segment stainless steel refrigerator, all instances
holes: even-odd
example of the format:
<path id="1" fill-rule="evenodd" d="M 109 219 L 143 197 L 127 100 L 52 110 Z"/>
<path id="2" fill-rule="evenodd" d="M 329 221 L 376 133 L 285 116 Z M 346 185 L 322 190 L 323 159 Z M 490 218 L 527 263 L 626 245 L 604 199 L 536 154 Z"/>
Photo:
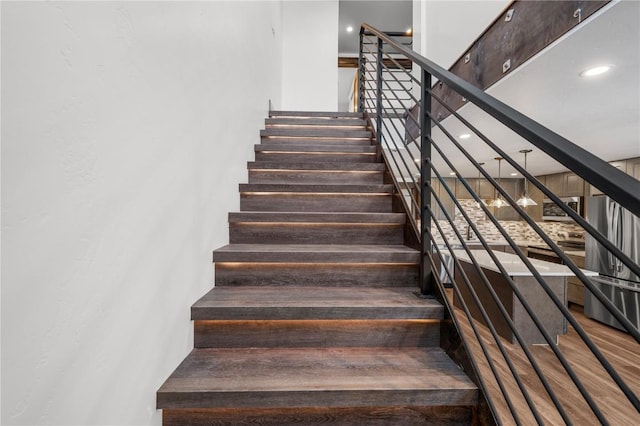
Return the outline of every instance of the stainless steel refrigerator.
<path id="1" fill-rule="evenodd" d="M 640 329 L 640 278 L 631 271 L 597 242 L 593 237 L 586 233 L 585 248 L 585 269 L 599 272 L 600 276 L 592 278 L 592 282 L 600 289 L 635 327 Z M 636 264 L 640 263 L 640 219 L 606 196 L 596 196 L 588 198 L 587 209 L 587 221 L 624 253 Z M 585 302 L 584 313 L 589 317 L 622 330 L 622 326 L 591 292 L 585 288 Z"/>

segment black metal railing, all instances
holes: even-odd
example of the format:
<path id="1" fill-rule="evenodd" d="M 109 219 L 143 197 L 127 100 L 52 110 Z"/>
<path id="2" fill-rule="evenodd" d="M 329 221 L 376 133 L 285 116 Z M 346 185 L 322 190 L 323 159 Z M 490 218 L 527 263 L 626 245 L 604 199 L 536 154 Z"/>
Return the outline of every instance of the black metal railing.
<path id="1" fill-rule="evenodd" d="M 612 411 L 627 410 L 631 418 L 640 415 L 639 382 L 627 369 L 637 368 L 638 359 L 611 359 L 610 351 L 583 317 L 567 306 L 567 277 L 579 281 L 589 296 L 609 312 L 628 334 L 617 337 L 640 354 L 640 330 L 594 281 L 594 271 L 588 271 L 556 243 L 559 225 L 541 222 L 537 214 L 517 200 L 517 187 L 531 184 L 541 205 L 544 198 L 572 221 L 566 228 L 585 235 L 622 264 L 632 276 L 640 277 L 640 266 L 614 242 L 509 154 L 532 150 L 583 179 L 585 184 L 601 190 L 640 221 L 640 183 L 587 151 L 411 50 L 408 36 L 401 33 L 385 33 L 363 23 L 360 34 L 359 79 L 359 108 L 368 119 L 419 241 L 422 256 L 420 282 L 422 293 L 443 300 L 461 337 L 496 423 L 541 423 L 596 421 L 605 424 L 612 421 Z M 465 99 L 465 112 L 452 107 L 432 90 L 434 80 L 447 86 Z M 561 264 L 552 268 L 546 263 L 529 258 L 524 242 L 538 241 Z M 498 142 L 486 134 L 487 123 L 509 130 L 519 142 L 516 151 L 512 143 Z M 521 177 L 503 183 L 502 175 L 484 162 L 492 158 L 505 163 Z M 601 383 L 588 376 L 578 365 L 574 347 L 580 347 L 579 356 L 589 353 L 590 368 L 599 369 Z M 597 387 L 604 382 L 622 402 L 612 408 Z M 505 207 L 486 205 L 482 187 L 493 189 L 493 200 L 501 199 Z M 444 118 L 432 115 L 435 104 L 443 107 L 450 113 Z M 469 145 L 457 140 L 462 128 L 475 144 Z M 570 335 L 571 345 L 558 344 L 559 336 Z M 473 123 L 470 116 L 482 116 Z"/>

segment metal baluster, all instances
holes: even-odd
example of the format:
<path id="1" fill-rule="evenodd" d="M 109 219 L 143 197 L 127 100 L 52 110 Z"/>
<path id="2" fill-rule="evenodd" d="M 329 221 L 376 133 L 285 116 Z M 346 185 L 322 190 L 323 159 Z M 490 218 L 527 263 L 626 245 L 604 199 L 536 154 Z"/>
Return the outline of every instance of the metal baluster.
<path id="1" fill-rule="evenodd" d="M 421 154 L 421 173 L 420 178 L 421 210 L 420 236 L 421 242 L 421 250 L 420 283 L 421 293 L 425 295 L 432 295 L 433 291 L 433 280 L 431 266 L 429 259 L 431 247 L 431 241 L 430 232 L 427 232 L 431 224 L 431 215 L 429 207 L 431 202 L 431 196 L 429 188 L 431 176 L 431 169 L 430 165 L 431 157 L 431 124 L 430 120 L 431 108 L 431 96 L 430 92 L 431 84 L 431 75 L 423 68 L 421 82 L 421 103 L 420 108 L 421 144 L 420 148 Z"/>

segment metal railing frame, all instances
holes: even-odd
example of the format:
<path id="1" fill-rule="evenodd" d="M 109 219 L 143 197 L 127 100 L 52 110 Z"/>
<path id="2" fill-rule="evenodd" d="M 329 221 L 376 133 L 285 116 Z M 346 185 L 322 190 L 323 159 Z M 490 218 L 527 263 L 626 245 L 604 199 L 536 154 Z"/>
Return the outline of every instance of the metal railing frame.
<path id="1" fill-rule="evenodd" d="M 555 203 L 634 273 L 640 276 L 640 267 L 612 244 L 583 218 L 567 206 L 551 191 L 432 91 L 432 81 L 435 77 L 491 116 L 597 188 L 607 192 L 611 198 L 635 215 L 640 217 L 640 188 L 635 180 L 597 157 L 435 64 L 392 38 L 404 36 L 404 33 L 385 33 L 363 23 L 360 32 L 359 79 L 359 107 L 375 125 L 376 140 L 381 147 L 390 146 L 383 133 L 394 135 L 384 119 L 390 116 L 409 119 L 419 126 L 419 144 L 414 140 L 408 142 L 394 122 L 390 121 L 393 131 L 407 144 L 411 143 L 420 149 L 419 163 L 420 183 L 416 182 L 403 156 L 399 156 L 415 187 L 419 184 L 419 200 L 411 199 L 411 204 L 420 209 L 420 223 L 410 217 L 419 237 L 421 257 L 420 286 L 422 293 L 444 299 L 445 289 L 441 277 L 434 273 L 436 256 L 450 280 L 454 281 L 453 271 L 445 265 L 445 255 L 432 239 L 441 236 L 450 254 L 454 251 L 438 221 L 433 221 L 432 200 L 437 204 L 480 276 L 483 283 L 515 337 L 563 420 L 570 424 L 570 419 L 548 383 L 545 377 L 461 234 L 430 183 L 434 175 L 498 268 L 586 402 L 601 423 L 608 422 L 601 411 L 524 297 L 519 291 L 479 231 L 432 162 L 432 147 L 440 155 L 527 268 L 548 296 L 634 407 L 640 412 L 640 401 L 592 341 L 564 304 L 556 295 L 506 231 L 483 203 L 480 197 L 449 160 L 432 136 L 432 128 L 436 126 L 513 208 L 627 330 L 640 344 L 640 333 L 537 224 L 445 128 L 440 120 L 431 113 L 432 103 L 437 102 L 517 170 L 524 177 Z M 521 382 L 466 273 L 462 272 L 462 278 L 501 352 L 536 421 L 542 423 L 539 413 Z M 462 302 L 462 309 L 467 317 L 514 419 L 519 423 L 518 416 L 493 365 L 458 287 L 454 284 L 453 291 Z M 409 81 L 420 85 L 419 101 L 385 64 L 383 58 L 396 65 L 410 77 Z M 420 70 L 420 81 L 399 64 L 399 55 L 410 60 Z M 418 119 L 413 118 L 403 100 L 420 104 Z M 402 90 L 393 89 L 383 77 L 384 72 L 388 72 Z M 397 189 L 401 190 L 400 182 L 410 191 L 409 183 L 393 175 Z M 395 155 L 385 155 L 386 161 L 392 160 L 397 170 L 402 170 Z M 462 271 L 458 259 L 453 255 L 455 270 Z M 410 97 L 402 99 L 396 93 L 404 90 Z M 469 353 L 469 343 L 461 335 L 463 344 Z M 490 407 L 495 417 L 495 405 L 487 398 Z M 405 199 L 401 197 L 407 211 L 412 210 Z M 437 236 L 432 234 L 431 223 L 436 225 Z M 452 312 L 454 322 L 460 331 L 459 321 Z M 390 143 L 399 151 L 393 136 Z M 375 50 L 365 49 L 365 45 L 374 46 Z M 483 378 L 476 374 L 482 388 Z M 374 56 L 375 60 L 367 60 L 366 55 Z M 395 99 L 390 99 L 385 93 L 390 92 Z M 367 96 L 373 90 L 375 97 Z M 471 363 L 477 368 L 474 358 Z"/>

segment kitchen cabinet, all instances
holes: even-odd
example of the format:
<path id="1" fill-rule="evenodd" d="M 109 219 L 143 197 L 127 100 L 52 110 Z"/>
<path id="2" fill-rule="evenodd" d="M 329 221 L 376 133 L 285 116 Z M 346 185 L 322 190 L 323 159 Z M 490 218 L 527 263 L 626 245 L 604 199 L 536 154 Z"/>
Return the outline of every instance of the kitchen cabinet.
<path id="1" fill-rule="evenodd" d="M 515 201 L 521 196 L 522 190 L 522 179 L 502 179 L 501 184 L 503 188 Z M 498 208 L 493 208 L 493 213 L 498 220 L 504 220 L 509 221 L 520 220 L 520 216 L 514 208 L 510 205 L 504 207 Z"/>
<path id="2" fill-rule="evenodd" d="M 531 218 L 535 221 L 542 221 L 542 213 L 543 211 L 542 206 L 543 200 L 545 197 L 541 190 L 534 185 L 529 181 L 528 187 L 528 191 L 530 198 L 534 200 L 538 204 L 534 206 L 529 206 L 524 209 Z M 546 180 L 545 176 L 535 177 L 544 185 L 546 185 Z M 524 181 L 523 183 L 523 191 L 524 189 Z"/>
<path id="3" fill-rule="evenodd" d="M 566 173 L 561 173 L 546 175 L 546 184 L 547 188 L 559 197 L 584 196 L 584 180 L 573 173 L 568 172 Z"/>
<path id="4" fill-rule="evenodd" d="M 455 209 L 455 205 L 445 188 L 443 188 L 442 184 L 437 178 L 431 179 L 431 184 L 440 201 L 449 215 L 453 220 Z M 433 193 L 431 195 L 431 209 L 435 220 L 446 220 L 446 217 L 442 210 Z M 449 187 L 452 192 L 455 191 L 455 178 L 444 178 L 445 184 Z"/>
<path id="5" fill-rule="evenodd" d="M 494 198 L 495 198 L 495 189 L 491 183 L 487 180 L 483 178 L 481 179 L 480 180 L 479 187 L 480 195 L 483 200 L 490 200 Z"/>
<path id="6" fill-rule="evenodd" d="M 488 200 L 494 198 L 494 189 L 492 185 L 486 179 L 482 178 L 466 178 L 468 185 L 470 185 L 474 192 L 478 193 L 481 199 Z M 465 187 L 459 179 L 456 179 L 455 190 L 456 197 L 459 199 L 473 199 L 472 195 Z"/>
<path id="7" fill-rule="evenodd" d="M 505 253 L 516 254 L 516 251 L 508 244 L 504 246 L 504 251 Z M 523 246 L 518 245 L 518 250 L 519 248 L 526 257 L 528 253 L 528 248 L 527 246 Z"/>
<path id="8" fill-rule="evenodd" d="M 563 173 L 558 173 L 556 174 L 546 175 L 546 187 L 552 192 L 558 196 L 563 196 L 562 192 L 564 191 L 564 182 Z"/>
<path id="9" fill-rule="evenodd" d="M 622 160 L 618 161 L 615 161 L 608 163 L 626 173 L 628 173 L 627 168 L 627 160 Z M 599 195 L 604 194 L 600 190 L 590 185 L 589 186 L 589 194 L 592 195 Z M 628 161 L 632 161 L 634 160 L 630 160 Z"/>
<path id="10" fill-rule="evenodd" d="M 460 180 L 456 178 L 455 187 L 455 194 L 458 199 L 472 199 L 473 197 Z M 478 178 L 464 178 L 468 185 L 470 185 L 474 192 L 477 192 L 477 184 Z"/>
<path id="11" fill-rule="evenodd" d="M 640 158 L 636 158 L 628 160 L 627 161 L 626 168 L 626 172 L 633 177 L 638 180 L 640 180 Z"/>
<path id="12" fill-rule="evenodd" d="M 580 177 L 572 173 L 564 173 L 564 183 L 563 196 L 573 197 L 574 196 L 584 196 L 584 180 Z"/>
<path id="13" fill-rule="evenodd" d="M 567 281 L 567 293 L 568 301 L 579 305 L 584 306 L 584 286 L 581 280 L 574 276 L 570 276 Z M 568 256 L 572 262 L 574 262 L 576 266 L 580 268 L 584 268 L 585 259 L 584 256 L 579 255 L 575 255 L 567 253 Z"/>

